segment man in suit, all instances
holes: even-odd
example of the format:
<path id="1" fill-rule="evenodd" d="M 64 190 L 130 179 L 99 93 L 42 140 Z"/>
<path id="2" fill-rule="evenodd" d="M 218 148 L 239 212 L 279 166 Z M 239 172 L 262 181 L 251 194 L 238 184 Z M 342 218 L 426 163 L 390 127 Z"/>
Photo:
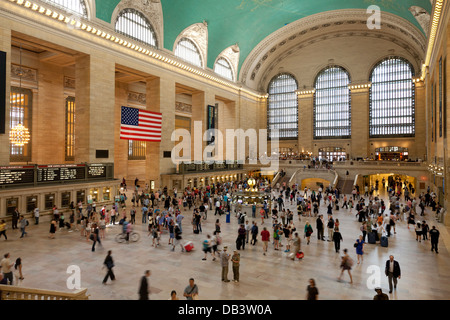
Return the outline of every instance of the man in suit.
<path id="1" fill-rule="evenodd" d="M 431 246 L 432 244 L 431 251 L 436 251 L 434 252 L 438 253 L 438 242 L 440 233 L 439 232 L 434 225 L 431 230 L 429 232 L 431 240 Z"/>
<path id="2" fill-rule="evenodd" d="M 148 286 L 148 282 L 147 279 L 150 275 L 150 270 L 146 270 L 145 274 L 146 275 L 142 276 L 140 285 L 139 292 L 138 292 L 140 297 L 139 300 L 149 300 L 148 294 L 149 294 Z"/>
<path id="3" fill-rule="evenodd" d="M 318 234 L 318 240 L 321 240 L 325 241 L 324 236 L 324 226 L 322 214 L 321 216 L 320 214 L 316 221 L 316 226 Z"/>
<path id="4" fill-rule="evenodd" d="M 401 272 L 399 264 L 396 260 L 395 262 L 393 255 L 390 255 L 389 260 L 386 261 L 385 273 L 388 278 L 389 282 L 389 289 L 390 289 L 389 293 L 392 293 L 393 290 L 392 285 L 392 281 L 394 284 L 394 289 L 396 289 L 397 285 L 397 279 L 401 279 Z"/>

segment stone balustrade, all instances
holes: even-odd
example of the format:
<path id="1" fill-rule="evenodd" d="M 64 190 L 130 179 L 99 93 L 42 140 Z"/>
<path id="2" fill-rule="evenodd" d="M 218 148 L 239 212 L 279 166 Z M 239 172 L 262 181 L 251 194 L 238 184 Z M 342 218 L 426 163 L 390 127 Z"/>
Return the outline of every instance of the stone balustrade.
<path id="1" fill-rule="evenodd" d="M 90 295 L 87 295 L 87 289 L 80 289 L 71 293 L 55 291 L 37 289 L 20 287 L 7 285 L 0 285 L 0 300 L 88 300 Z"/>

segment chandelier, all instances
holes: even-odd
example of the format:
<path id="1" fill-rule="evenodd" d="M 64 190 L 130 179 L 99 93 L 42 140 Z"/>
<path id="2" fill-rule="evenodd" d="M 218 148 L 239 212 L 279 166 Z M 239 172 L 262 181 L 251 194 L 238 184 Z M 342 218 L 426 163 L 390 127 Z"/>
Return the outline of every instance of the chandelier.
<path id="1" fill-rule="evenodd" d="M 29 130 L 20 123 L 14 127 L 10 130 L 10 142 L 16 146 L 23 146 L 28 143 L 30 139 L 30 135 Z"/>

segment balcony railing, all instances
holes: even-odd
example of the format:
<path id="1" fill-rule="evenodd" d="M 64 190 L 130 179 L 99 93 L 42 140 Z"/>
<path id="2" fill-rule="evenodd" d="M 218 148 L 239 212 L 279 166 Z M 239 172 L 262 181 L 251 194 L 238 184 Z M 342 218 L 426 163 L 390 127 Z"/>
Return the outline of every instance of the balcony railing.
<path id="1" fill-rule="evenodd" d="M 215 162 L 210 164 L 202 162 L 203 163 L 180 163 L 178 166 L 177 173 L 182 174 L 192 173 L 205 172 L 223 171 L 234 170 L 243 170 L 243 164 L 238 164 L 237 162 L 229 164 L 225 163 L 217 163 Z"/>
<path id="2" fill-rule="evenodd" d="M 20 287 L 7 285 L 0 285 L 0 300 L 88 300 L 90 295 L 86 295 L 87 289 L 81 289 L 74 292 L 70 293 L 55 291 L 37 289 Z"/>

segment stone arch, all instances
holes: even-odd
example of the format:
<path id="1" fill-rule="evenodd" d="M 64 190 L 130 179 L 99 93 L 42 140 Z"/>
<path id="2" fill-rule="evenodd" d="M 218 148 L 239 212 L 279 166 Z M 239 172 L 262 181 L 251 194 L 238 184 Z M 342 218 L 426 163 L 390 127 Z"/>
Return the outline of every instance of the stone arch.
<path id="1" fill-rule="evenodd" d="M 208 41 L 208 30 L 206 20 L 202 23 L 197 23 L 190 26 L 185 29 L 179 34 L 174 43 L 173 47 L 173 51 L 175 54 L 175 50 L 178 43 L 182 38 L 187 38 L 192 41 L 193 41 L 199 50 L 202 61 L 202 67 L 206 69 L 207 63 Z"/>

